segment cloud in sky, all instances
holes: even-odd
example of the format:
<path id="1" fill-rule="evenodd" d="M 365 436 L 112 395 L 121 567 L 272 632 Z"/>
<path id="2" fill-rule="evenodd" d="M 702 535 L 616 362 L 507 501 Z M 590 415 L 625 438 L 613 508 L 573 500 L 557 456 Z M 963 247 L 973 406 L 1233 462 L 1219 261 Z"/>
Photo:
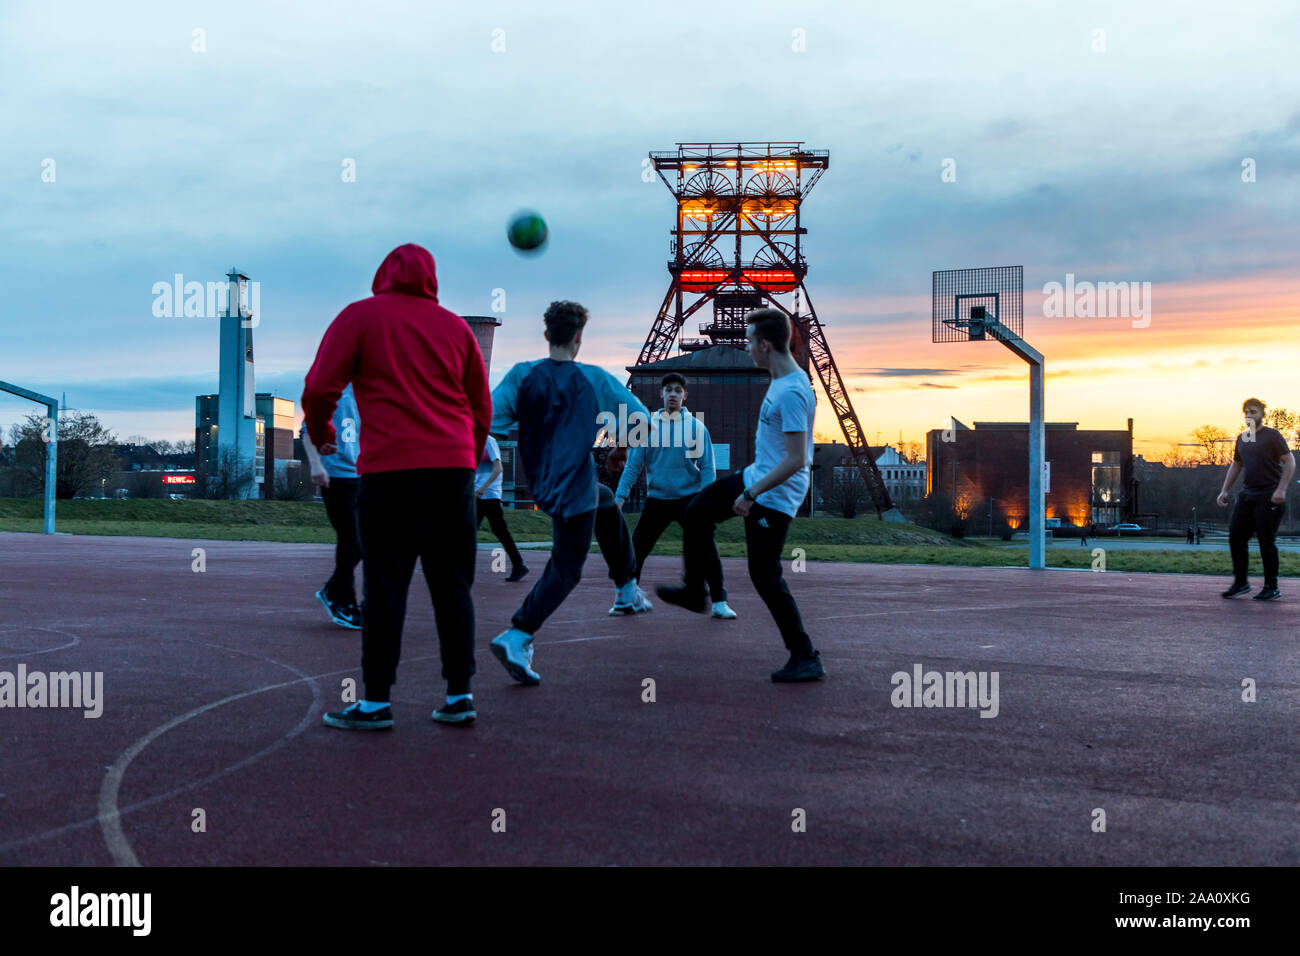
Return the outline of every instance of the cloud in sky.
<path id="1" fill-rule="evenodd" d="M 1023 261 L 1030 321 L 1086 390 L 1089 356 L 1108 359 L 1090 327 L 1049 328 L 1029 310 L 1042 284 L 1065 277 L 1151 281 L 1165 298 L 1199 289 L 1200 304 L 1179 310 L 1167 337 L 1115 340 L 1134 363 L 1171 357 L 1190 340 L 1208 357 L 1243 348 L 1212 316 L 1252 300 L 1258 327 L 1275 328 L 1284 290 L 1257 287 L 1294 266 L 1300 235 L 1300 74 L 1293 66 L 1300 11 L 1292 2 L 1101 4 L 1082 8 L 1023 2 L 892 6 L 750 2 L 739 19 L 733 9 L 680 2 L 630 10 L 614 5 L 497 3 L 463 6 L 377 0 L 363 7 L 251 2 L 60 4 L 16 1 L 0 7 L 0 69 L 7 95 L 0 117 L 0 254 L 4 263 L 2 376 L 68 391 L 74 405 L 112 409 L 118 430 L 132 433 L 131 412 L 147 413 L 174 438 L 193 431 L 193 395 L 216 384 L 216 324 L 151 315 L 152 285 L 175 274 L 207 282 L 236 264 L 262 283 L 262 323 L 255 335 L 259 381 L 294 396 L 327 322 L 348 302 L 367 294 L 374 268 L 393 245 L 418 240 L 437 256 L 444 304 L 463 313 L 488 313 L 495 288 L 508 293 L 493 371 L 541 352 L 539 315 L 551 298 L 578 297 L 594 314 L 585 356 L 617 372 L 634 359 L 664 291 L 672 201 L 660 183 L 640 178 L 646 152 L 686 141 L 793 138 L 831 151 L 831 167 L 804 207 L 810 290 L 839 362 L 870 399 L 891 379 L 908 390 L 966 388 L 963 402 L 1001 407 L 1006 399 L 982 366 L 928 344 L 930 270 Z M 502 236 L 509 214 L 523 205 L 543 210 L 553 231 L 548 254 L 533 261 L 514 256 Z M 1206 393 L 1199 383 L 1168 378 L 1130 395 L 1175 416 Z M 921 431 L 935 414 L 860 401 L 866 429 Z M 1241 161 L 1256 160 L 1257 182 L 1241 182 Z M 356 160 L 357 182 L 341 182 L 343 160 Z M 41 182 L 42 160 L 56 161 L 57 181 Z M 941 181 L 941 163 L 956 160 L 957 182 Z M 1094 29 L 1105 29 L 1106 51 L 1093 53 Z M 804 30 L 806 53 L 792 50 L 793 30 Z M 492 52 L 495 29 L 504 30 L 505 52 Z M 204 30 L 205 52 L 194 52 L 194 30 Z"/>

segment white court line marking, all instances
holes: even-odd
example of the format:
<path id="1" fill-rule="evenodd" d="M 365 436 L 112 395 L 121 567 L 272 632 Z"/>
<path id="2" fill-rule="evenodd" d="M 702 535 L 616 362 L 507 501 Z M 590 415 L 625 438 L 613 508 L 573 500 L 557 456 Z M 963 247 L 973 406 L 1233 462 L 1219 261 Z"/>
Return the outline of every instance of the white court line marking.
<path id="1" fill-rule="evenodd" d="M 110 767 L 102 783 L 99 796 L 97 818 L 110 854 L 117 866 L 140 866 L 139 861 L 124 833 L 118 801 L 121 783 L 132 761 L 152 742 L 175 727 L 195 717 L 231 702 L 269 690 L 307 681 L 311 687 L 313 698 L 307 713 L 297 726 L 263 751 L 227 769 L 223 774 L 247 765 L 278 748 L 305 729 L 322 697 L 320 687 L 315 679 L 289 664 L 236 649 L 198 642 L 190 642 L 242 654 L 281 666 L 299 675 L 297 680 L 243 692 L 191 710 L 161 725 L 140 738 L 124 751 Z"/>
<path id="2" fill-rule="evenodd" d="M 120 823 L 121 816 L 159 803 L 233 773 L 269 755 L 306 729 L 320 699 L 318 679 L 355 672 L 359 668 L 351 667 L 309 676 L 282 662 L 218 645 L 204 644 L 278 664 L 303 675 L 296 679 L 245 691 L 194 709 L 163 724 L 132 744 L 110 768 L 101 787 L 97 816 L 85 819 L 0 845 L 0 853 L 37 843 L 98 824 L 105 827 L 105 837 L 116 864 L 122 866 L 140 866 L 139 862 L 126 839 Z M 209 775 L 120 808 L 116 804 L 127 766 L 153 741 L 188 720 L 229 703 L 255 695 L 296 685 L 305 681 L 313 687 L 313 706 L 297 727 L 263 750 Z M 603 635 L 597 636 L 538 642 L 543 646 L 623 638 L 628 635 Z M 424 655 L 403 660 L 407 664 L 438 659 L 440 655 Z M 110 840 L 109 829 L 115 833 Z"/>
<path id="3" fill-rule="evenodd" d="M 581 642 L 616 639 L 624 639 L 628 635 L 619 634 L 617 635 L 605 635 L 575 638 L 551 641 L 550 640 L 539 642 L 539 646 L 545 647 L 555 645 Z"/>
<path id="4" fill-rule="evenodd" d="M 39 650 L 0 655 L 0 660 L 5 660 L 45 654 L 76 646 L 82 642 L 80 636 L 56 628 L 39 626 L 13 625 L 14 629 L 21 627 L 28 629 L 45 631 L 73 638 L 70 642 L 56 647 Z"/>
<path id="5" fill-rule="evenodd" d="M 286 736 L 259 753 L 199 779 L 129 805 L 118 810 L 119 817 L 150 806 L 206 784 L 244 767 L 280 748 L 291 735 Z M 0 844 L 0 853 L 59 837 L 68 833 L 94 826 L 100 822 L 100 816 L 95 816 L 63 825 L 41 833 Z M 295 685 L 305 681 L 309 683 L 328 677 L 357 672 L 361 668 L 354 666 L 264 687 L 236 696 L 240 697 Z M 406 659 L 408 663 L 437 659 L 437 654 Z M 218 706 L 223 702 L 218 702 L 213 707 Z"/>

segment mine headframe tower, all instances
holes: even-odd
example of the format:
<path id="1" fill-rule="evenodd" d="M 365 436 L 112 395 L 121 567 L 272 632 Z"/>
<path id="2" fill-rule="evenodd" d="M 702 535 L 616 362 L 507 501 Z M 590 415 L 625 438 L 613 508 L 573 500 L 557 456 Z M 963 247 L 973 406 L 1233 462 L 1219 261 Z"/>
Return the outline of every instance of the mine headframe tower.
<path id="1" fill-rule="evenodd" d="M 642 365 L 668 358 L 688 319 L 707 304 L 712 304 L 712 320 L 698 326 L 704 338 L 680 338 L 680 348 L 686 352 L 718 345 L 746 348 L 745 314 L 766 304 L 789 315 L 793 329 L 792 353 L 806 372 L 814 366 L 879 515 L 894 508 L 803 282 L 808 268 L 800 243 L 807 230 L 801 224 L 802 201 L 829 167 L 829 150 L 806 150 L 801 142 L 743 142 L 739 143 L 679 143 L 674 151 L 651 151 L 649 160 L 676 200 L 676 219 L 667 266 L 672 280 L 636 363 Z M 794 293 L 793 309 L 777 297 Z"/>

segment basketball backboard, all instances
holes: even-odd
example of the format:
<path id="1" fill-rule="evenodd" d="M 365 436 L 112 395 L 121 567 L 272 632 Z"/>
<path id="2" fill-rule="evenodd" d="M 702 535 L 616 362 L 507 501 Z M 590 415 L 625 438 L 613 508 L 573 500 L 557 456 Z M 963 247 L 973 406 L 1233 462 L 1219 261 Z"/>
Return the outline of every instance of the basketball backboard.
<path id="1" fill-rule="evenodd" d="M 989 332 L 999 326 L 1008 330 L 1018 339 L 1023 336 L 1023 266 L 1005 266 L 941 271 L 932 273 L 932 341 L 937 343 L 985 340 Z"/>

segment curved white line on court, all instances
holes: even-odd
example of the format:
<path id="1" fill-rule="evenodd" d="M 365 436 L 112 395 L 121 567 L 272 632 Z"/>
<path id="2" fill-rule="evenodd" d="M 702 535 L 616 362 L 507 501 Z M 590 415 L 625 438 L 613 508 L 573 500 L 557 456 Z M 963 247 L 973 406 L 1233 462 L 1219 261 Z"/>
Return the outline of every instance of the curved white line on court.
<path id="1" fill-rule="evenodd" d="M 291 665 L 236 649 L 220 647 L 220 649 L 243 654 L 276 664 L 299 675 L 298 679 L 243 692 L 194 709 L 170 720 L 140 738 L 124 751 L 110 767 L 102 783 L 97 806 L 97 820 L 102 830 L 110 854 L 117 866 L 140 866 L 139 862 L 121 826 L 121 812 L 117 804 L 122 780 L 131 763 L 149 744 L 177 726 L 195 717 L 231 702 L 268 691 L 307 681 L 312 690 L 313 698 L 306 714 L 296 727 L 269 747 L 213 776 L 220 776 L 260 759 L 281 746 L 306 728 L 320 701 L 321 694 L 319 685 L 314 678 Z M 208 644 L 211 648 L 221 646 Z"/>
<path id="2" fill-rule="evenodd" d="M 287 742 L 287 736 L 259 753 L 213 773 L 205 777 L 131 804 L 118 810 L 119 817 L 161 802 L 227 775 L 267 755 Z M 59 826 L 46 831 L 0 844 L 1 853 L 42 842 L 97 825 L 101 819 L 95 816 Z M 356 666 L 309 676 L 304 679 L 309 683 L 324 678 L 357 672 Z M 302 678 L 282 684 L 270 685 L 247 693 L 258 693 L 302 683 Z M 408 663 L 437 659 L 438 655 L 432 654 L 409 658 Z"/>
<path id="3" fill-rule="evenodd" d="M 46 631 L 50 633 L 58 634 L 73 638 L 70 642 L 56 647 L 32 651 L 27 651 L 10 654 L 0 655 L 0 660 L 5 660 L 39 655 L 53 652 L 77 646 L 82 642 L 80 636 L 56 628 L 41 626 L 14 625 L 13 629 L 24 629 Z"/>

